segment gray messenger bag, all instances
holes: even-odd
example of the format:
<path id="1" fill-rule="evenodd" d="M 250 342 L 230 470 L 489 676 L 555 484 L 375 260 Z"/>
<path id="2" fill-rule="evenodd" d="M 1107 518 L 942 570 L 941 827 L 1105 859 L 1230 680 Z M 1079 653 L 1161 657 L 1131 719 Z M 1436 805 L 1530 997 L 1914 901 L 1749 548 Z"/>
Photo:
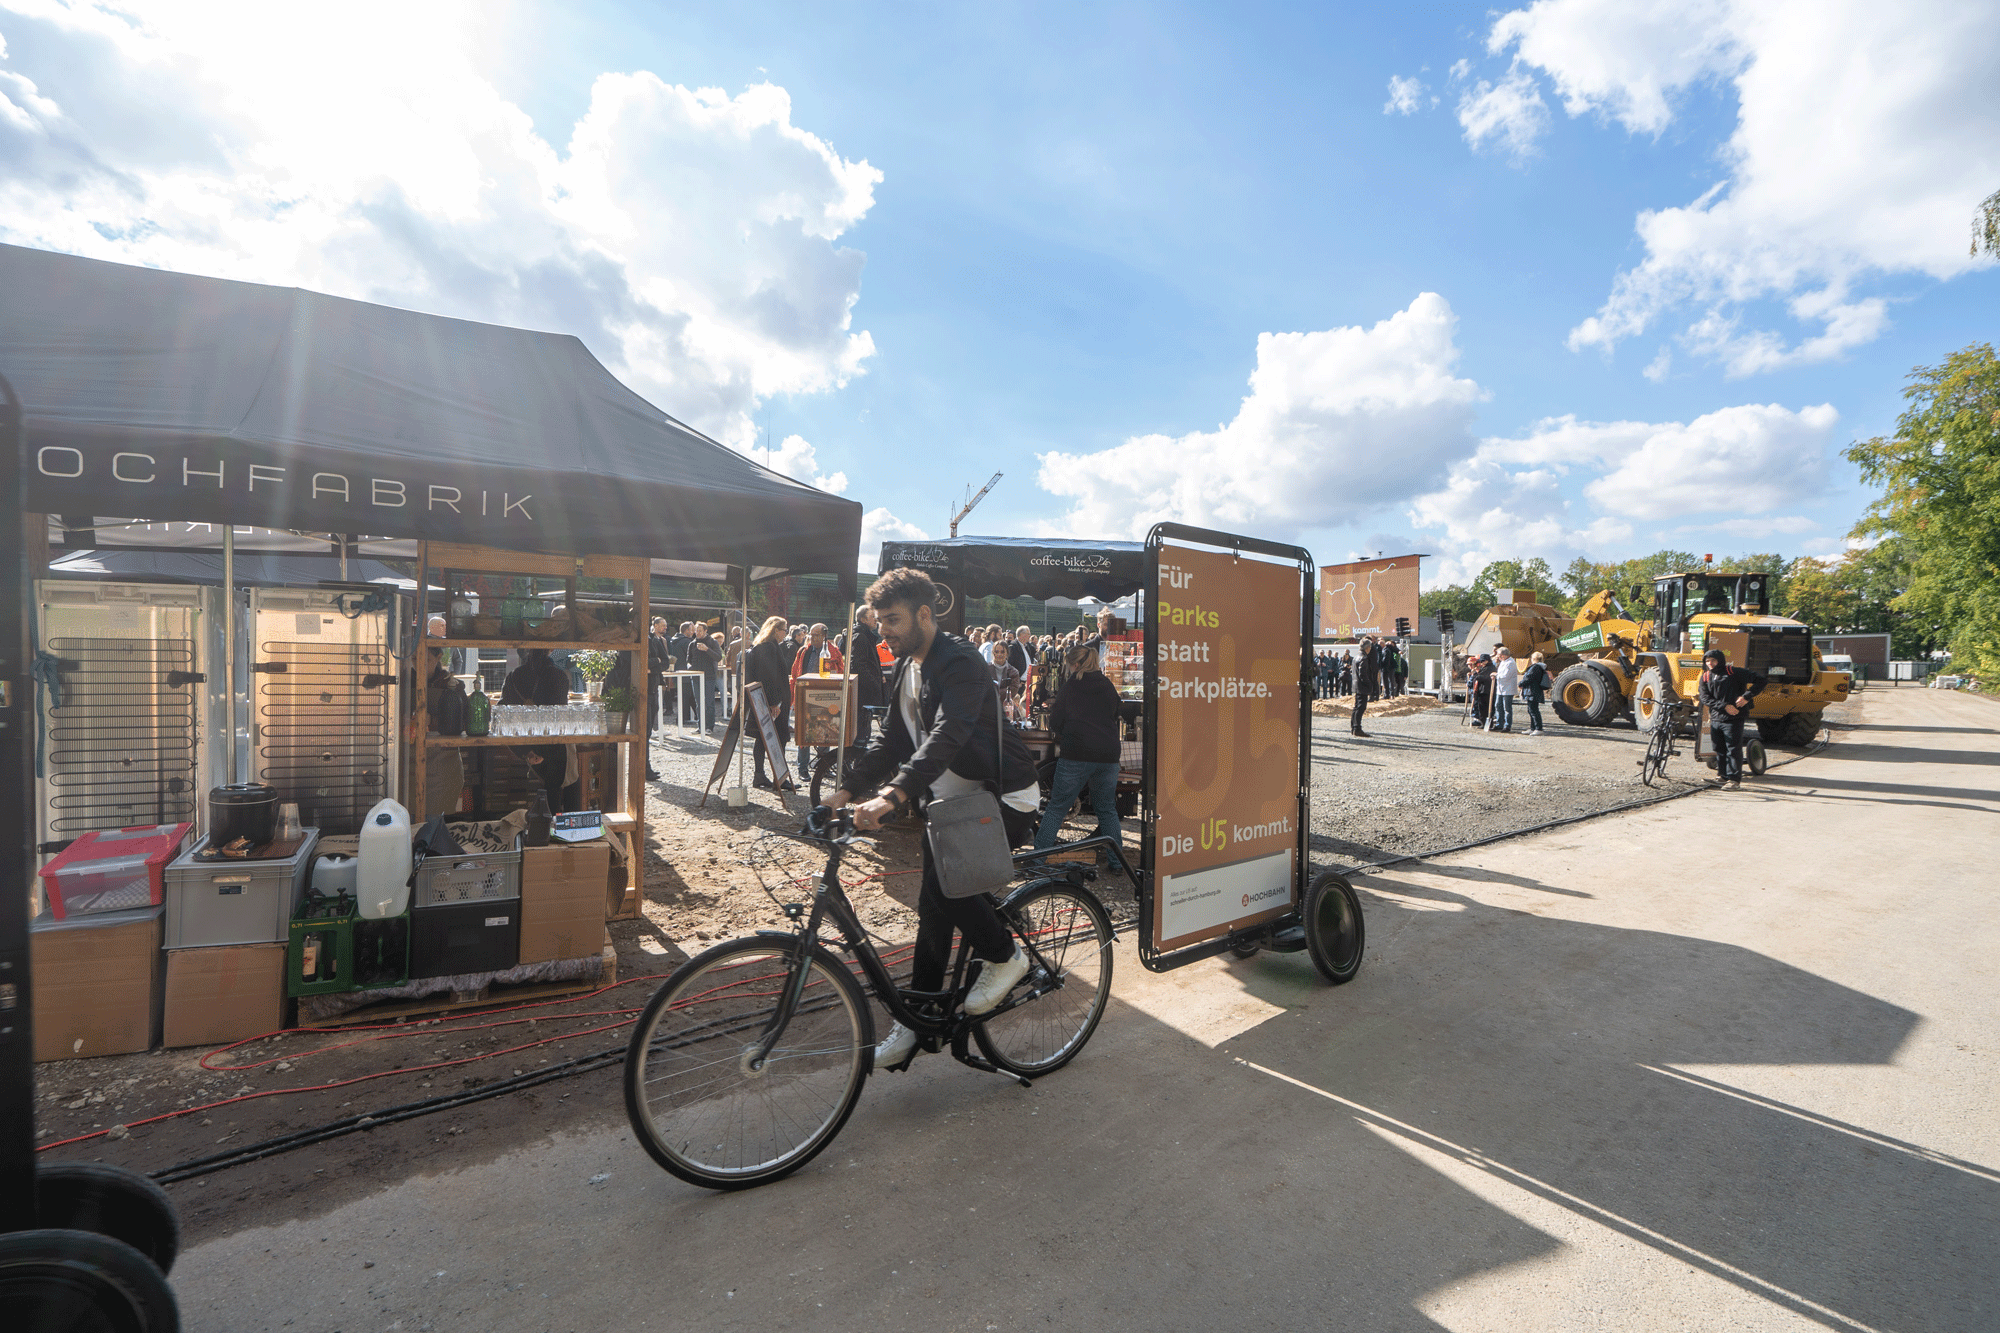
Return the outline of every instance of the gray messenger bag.
<path id="1" fill-rule="evenodd" d="M 999 800 L 987 789 L 944 800 L 933 801 L 926 810 L 927 833 L 941 890 L 949 898 L 961 898 L 1002 890 L 1015 874 L 1010 843 Z"/>
<path id="2" fill-rule="evenodd" d="M 930 803 L 926 810 L 927 834 L 941 890 L 950 899 L 1001 892 L 1013 878 L 1012 842 L 1001 802 L 990 788 Z M 996 704 L 996 747 L 994 771 L 998 776 L 1004 769 L 1004 743 L 1000 730 L 1000 712 Z"/>

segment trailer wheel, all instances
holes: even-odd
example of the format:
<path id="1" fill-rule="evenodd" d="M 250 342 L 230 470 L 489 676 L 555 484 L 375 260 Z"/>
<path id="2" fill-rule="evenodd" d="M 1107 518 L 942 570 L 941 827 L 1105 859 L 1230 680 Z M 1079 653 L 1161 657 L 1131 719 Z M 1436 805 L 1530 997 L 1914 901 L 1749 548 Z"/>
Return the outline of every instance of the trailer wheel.
<path id="1" fill-rule="evenodd" d="M 91 1232 L 121 1240 L 146 1256 L 163 1274 L 170 1273 L 180 1248 L 180 1228 L 176 1210 L 165 1190 L 146 1177 L 117 1166 L 86 1162 L 62 1162 L 39 1167 L 36 1177 L 39 1221 L 44 1228 Z"/>
<path id="2" fill-rule="evenodd" d="M 180 1326 L 176 1302 L 163 1274 L 138 1250 L 114 1238 L 85 1231 L 42 1229 L 0 1235 L 0 1308 L 9 1312 L 9 1326 L 24 1329 L 60 1329 L 70 1333 L 178 1333 Z"/>
<path id="3" fill-rule="evenodd" d="M 1337 985 L 1351 981 L 1361 967 L 1365 946 L 1365 931 L 1360 902 L 1350 883 L 1340 875 L 1329 872 L 1321 875 L 1310 885 L 1302 905 L 1302 922 L 1312 963 L 1329 983 Z"/>
<path id="4" fill-rule="evenodd" d="M 1623 697 L 1608 670 L 1588 661 L 1566 669 L 1557 679 L 1552 697 L 1553 708 L 1564 723 L 1580 726 L 1609 726 L 1618 716 L 1623 706 Z"/>

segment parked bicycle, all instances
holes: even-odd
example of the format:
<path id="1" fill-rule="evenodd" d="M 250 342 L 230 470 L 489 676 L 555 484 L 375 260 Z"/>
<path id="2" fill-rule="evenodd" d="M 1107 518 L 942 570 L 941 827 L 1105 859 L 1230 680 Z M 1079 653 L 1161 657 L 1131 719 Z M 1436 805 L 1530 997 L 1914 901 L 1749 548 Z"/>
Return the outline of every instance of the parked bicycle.
<path id="1" fill-rule="evenodd" d="M 1693 706 L 1681 700 L 1668 700 L 1657 707 L 1654 727 L 1645 752 L 1640 762 L 1642 783 L 1650 787 L 1660 777 L 1667 761 L 1678 755 L 1677 738 L 1693 714 Z"/>
<path id="2" fill-rule="evenodd" d="M 1642 782 L 1651 787 L 1661 775 L 1667 761 L 1679 754 L 1678 740 L 1683 730 L 1693 734 L 1697 710 L 1694 704 L 1680 700 L 1670 700 L 1659 706 L 1645 754 L 1640 761 Z M 1745 740 L 1743 763 L 1752 776 L 1762 776 L 1768 765 L 1768 756 L 1761 739 L 1753 736 Z M 1715 759 L 1711 754 L 1703 758 L 1704 763 L 1713 768 Z"/>
<path id="3" fill-rule="evenodd" d="M 855 835 L 850 814 L 815 807 L 799 835 L 771 834 L 805 843 L 825 854 L 810 903 L 779 901 L 797 932 L 767 931 L 714 946 L 678 968 L 646 1005 L 630 1039 L 623 1077 L 628 1115 L 641 1145 L 661 1166 L 685 1181 L 714 1189 L 739 1189 L 774 1181 L 802 1167 L 831 1142 L 846 1122 L 871 1071 L 877 1037 L 871 999 L 918 1036 L 920 1050 L 949 1052 L 970 1068 L 1009 1075 L 1025 1085 L 1073 1060 L 1095 1030 L 1110 996 L 1113 930 L 1106 910 L 1085 884 L 1094 873 L 1083 866 L 1044 867 L 1049 853 L 1112 844 L 1105 837 L 1014 857 L 1030 881 L 996 898 L 996 908 L 1032 962 L 1027 975 L 998 1007 L 974 1018 L 963 1012 L 963 999 L 979 975 L 966 942 L 958 941 L 945 991 L 927 992 L 899 987 L 862 925 L 837 873 L 846 848 L 869 840 Z M 825 927 L 839 938 L 822 943 Z"/>

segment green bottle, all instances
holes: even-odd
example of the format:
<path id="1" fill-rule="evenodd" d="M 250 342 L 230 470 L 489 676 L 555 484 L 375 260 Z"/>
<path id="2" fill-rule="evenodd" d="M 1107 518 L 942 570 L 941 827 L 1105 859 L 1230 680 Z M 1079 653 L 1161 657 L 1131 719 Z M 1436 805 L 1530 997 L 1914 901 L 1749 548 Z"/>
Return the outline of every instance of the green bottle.
<path id="1" fill-rule="evenodd" d="M 468 702 L 466 731 L 469 736 L 482 737 L 488 734 L 491 704 L 488 694 L 482 689 L 474 689 Z"/>

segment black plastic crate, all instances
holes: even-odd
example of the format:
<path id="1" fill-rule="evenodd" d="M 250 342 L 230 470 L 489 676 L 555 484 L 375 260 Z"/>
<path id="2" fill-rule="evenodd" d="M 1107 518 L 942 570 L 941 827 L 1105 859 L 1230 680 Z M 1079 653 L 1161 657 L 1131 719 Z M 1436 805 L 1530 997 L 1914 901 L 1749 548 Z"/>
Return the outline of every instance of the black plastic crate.
<path id="1" fill-rule="evenodd" d="M 520 904 L 519 899 L 429 908 L 412 914 L 409 975 L 413 979 L 496 971 L 514 967 L 519 960 Z"/>

